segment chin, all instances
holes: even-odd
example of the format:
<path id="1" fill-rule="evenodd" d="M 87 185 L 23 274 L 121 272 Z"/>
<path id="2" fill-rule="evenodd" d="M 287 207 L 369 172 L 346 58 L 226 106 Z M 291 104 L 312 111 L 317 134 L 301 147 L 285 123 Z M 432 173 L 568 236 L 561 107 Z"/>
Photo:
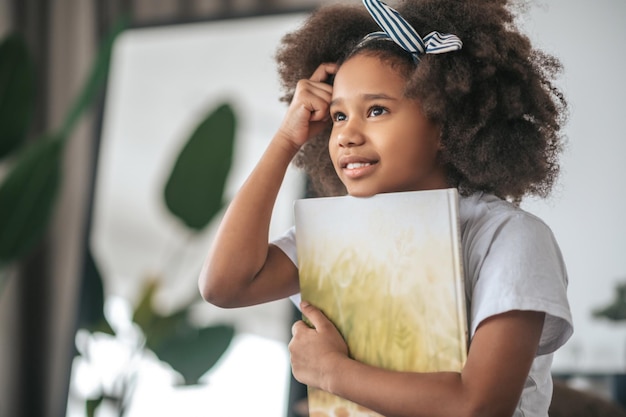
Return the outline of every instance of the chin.
<path id="1" fill-rule="evenodd" d="M 375 191 L 369 190 L 349 189 L 348 190 L 348 195 L 352 196 L 353 197 L 360 197 L 362 198 L 371 197 L 375 195 L 381 193 Z"/>

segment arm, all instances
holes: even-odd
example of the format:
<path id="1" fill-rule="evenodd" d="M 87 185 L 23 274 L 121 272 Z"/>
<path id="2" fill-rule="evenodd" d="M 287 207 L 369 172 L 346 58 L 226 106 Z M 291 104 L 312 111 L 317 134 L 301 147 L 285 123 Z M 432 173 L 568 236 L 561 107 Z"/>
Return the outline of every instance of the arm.
<path id="1" fill-rule="evenodd" d="M 301 308 L 316 328 L 310 328 L 301 321 L 294 324 L 292 331 L 294 336 L 289 346 L 291 354 L 294 375 L 300 382 L 317 387 L 362 405 L 387 416 L 429 416 L 511 416 L 518 402 L 538 346 L 543 324 L 544 313 L 529 311 L 512 311 L 494 316 L 481 323 L 473 338 L 465 367 L 461 373 L 447 372 L 427 373 L 394 372 L 366 365 L 351 359 L 347 355 L 347 348 L 336 328 L 318 309 L 305 303 Z"/>
<path id="2" fill-rule="evenodd" d="M 322 64 L 308 80 L 301 80 L 298 84 L 292 101 L 281 126 L 254 169 L 230 204 L 220 225 L 199 277 L 199 287 L 204 300 L 223 307 L 236 307 L 261 303 L 285 297 L 298 291 L 297 269 L 282 251 L 268 242 L 270 220 L 274 204 L 286 171 L 293 157 L 309 137 L 319 132 L 327 124 L 328 108 L 332 93 L 332 87 L 322 81 L 337 70 L 335 64 Z"/>

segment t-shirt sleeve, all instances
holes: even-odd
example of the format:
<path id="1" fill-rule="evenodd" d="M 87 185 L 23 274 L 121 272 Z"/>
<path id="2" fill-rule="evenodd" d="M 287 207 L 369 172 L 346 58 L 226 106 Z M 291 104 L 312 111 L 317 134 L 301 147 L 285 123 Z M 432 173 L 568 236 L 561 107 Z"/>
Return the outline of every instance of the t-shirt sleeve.
<path id="1" fill-rule="evenodd" d="M 282 250 L 293 263 L 298 268 L 297 255 L 296 240 L 295 231 L 295 226 L 290 227 L 283 235 L 274 240 L 270 242 Z M 301 307 L 299 306 L 301 298 L 300 292 L 289 297 L 295 306 L 299 309 Z"/>
<path id="2" fill-rule="evenodd" d="M 297 252 L 295 236 L 295 226 L 290 227 L 285 233 L 274 240 L 270 242 L 276 246 L 283 251 L 294 264 L 297 268 L 298 264 L 297 259 Z"/>
<path id="3" fill-rule="evenodd" d="M 514 310 L 528 310 L 545 312 L 545 320 L 537 354 L 540 355 L 554 352 L 567 341 L 573 332 L 572 318 L 566 293 L 567 289 L 567 273 L 560 250 L 549 227 L 539 219 L 527 213 L 519 213 L 512 216 L 497 227 L 482 261 L 482 265 L 472 289 L 471 300 L 471 336 L 483 320 L 491 316 Z"/>

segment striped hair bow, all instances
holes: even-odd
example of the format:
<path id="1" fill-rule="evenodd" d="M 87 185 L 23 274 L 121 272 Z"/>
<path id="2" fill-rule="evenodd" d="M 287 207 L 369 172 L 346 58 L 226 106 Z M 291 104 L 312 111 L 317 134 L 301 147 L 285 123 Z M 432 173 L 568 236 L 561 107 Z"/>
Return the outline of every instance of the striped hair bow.
<path id="1" fill-rule="evenodd" d="M 373 0 L 363 0 L 363 3 L 370 14 L 384 32 L 374 32 L 367 35 L 361 42 L 361 44 L 371 39 L 382 38 L 392 40 L 406 51 L 412 54 L 417 63 L 420 59 L 421 55 L 426 54 L 438 54 L 458 50 L 462 48 L 462 42 L 455 34 L 442 34 L 435 31 L 431 32 L 422 38 L 412 26 L 394 9 L 386 5 L 383 1 Z"/>

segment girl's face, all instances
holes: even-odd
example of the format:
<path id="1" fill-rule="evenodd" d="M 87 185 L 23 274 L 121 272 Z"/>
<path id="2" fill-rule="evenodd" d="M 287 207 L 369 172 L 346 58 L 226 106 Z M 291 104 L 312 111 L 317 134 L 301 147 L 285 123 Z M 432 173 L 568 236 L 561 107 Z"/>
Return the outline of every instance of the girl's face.
<path id="1" fill-rule="evenodd" d="M 399 72 L 376 57 L 360 54 L 351 58 L 340 67 L 334 79 L 330 112 L 333 122 L 329 145 L 330 156 L 337 174 L 351 196 L 369 196 L 380 193 L 444 188 L 448 187 L 443 166 L 438 162 L 439 142 L 439 128 L 424 116 L 418 101 L 407 98 L 403 94 L 406 82 Z"/>

